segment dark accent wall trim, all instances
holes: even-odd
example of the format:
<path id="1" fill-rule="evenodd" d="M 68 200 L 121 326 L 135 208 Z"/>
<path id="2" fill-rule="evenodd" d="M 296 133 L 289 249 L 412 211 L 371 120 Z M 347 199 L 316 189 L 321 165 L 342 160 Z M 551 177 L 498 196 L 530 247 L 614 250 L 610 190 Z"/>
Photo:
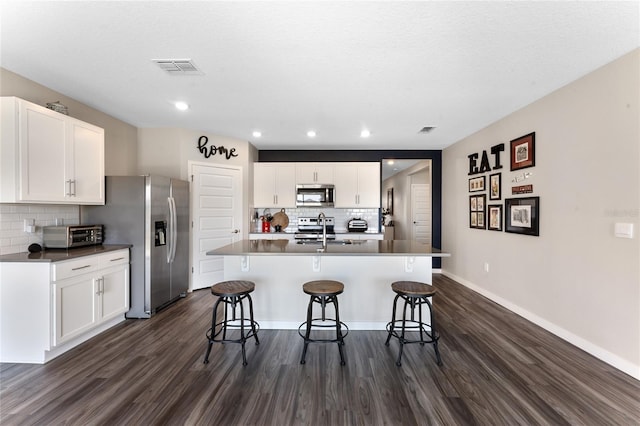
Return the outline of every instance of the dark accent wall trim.
<path id="1" fill-rule="evenodd" d="M 432 159 L 432 170 L 433 246 L 441 249 L 441 224 L 442 182 L 442 151 L 438 150 L 261 150 L 258 154 L 258 162 L 265 162 L 378 162 L 385 158 L 406 159 Z M 433 268 L 441 268 L 441 258 L 433 258 Z"/>

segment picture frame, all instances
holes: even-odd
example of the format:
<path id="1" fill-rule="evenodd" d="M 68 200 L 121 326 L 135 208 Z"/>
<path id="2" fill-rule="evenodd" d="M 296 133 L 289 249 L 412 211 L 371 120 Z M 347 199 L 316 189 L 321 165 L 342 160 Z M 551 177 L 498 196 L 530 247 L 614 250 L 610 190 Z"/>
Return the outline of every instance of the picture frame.
<path id="1" fill-rule="evenodd" d="M 489 200 L 501 200 L 501 173 L 497 173 L 489 175 Z"/>
<path id="2" fill-rule="evenodd" d="M 470 228 L 481 229 L 485 229 L 486 225 L 485 216 L 486 194 L 480 195 L 473 195 L 469 197 L 469 224 Z"/>
<path id="3" fill-rule="evenodd" d="M 488 219 L 487 230 L 502 231 L 502 227 L 503 217 L 502 219 L 503 205 L 488 205 L 487 212 Z"/>
<path id="4" fill-rule="evenodd" d="M 534 236 L 539 236 L 539 209 L 540 202 L 539 197 L 527 197 L 525 198 L 513 198 L 505 199 L 505 232 Z"/>
<path id="5" fill-rule="evenodd" d="M 484 176 L 480 176 L 473 178 L 469 178 L 469 192 L 476 192 L 483 191 L 485 190 L 486 182 L 486 177 Z"/>
<path id="6" fill-rule="evenodd" d="M 392 215 L 393 213 L 394 192 L 392 186 L 392 188 L 387 189 L 387 208 L 388 214 Z"/>
<path id="7" fill-rule="evenodd" d="M 510 170 L 513 171 L 535 166 L 535 132 L 533 132 L 510 141 L 510 153 L 511 163 Z"/>

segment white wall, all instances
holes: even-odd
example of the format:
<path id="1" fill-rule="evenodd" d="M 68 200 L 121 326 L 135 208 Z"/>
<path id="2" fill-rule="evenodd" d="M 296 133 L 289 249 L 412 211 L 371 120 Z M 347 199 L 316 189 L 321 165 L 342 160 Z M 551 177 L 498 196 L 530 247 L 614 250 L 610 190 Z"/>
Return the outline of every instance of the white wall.
<path id="1" fill-rule="evenodd" d="M 188 165 L 190 161 L 194 162 L 235 166 L 242 167 L 244 216 L 247 220 L 245 228 L 249 232 L 250 211 L 253 211 L 253 163 L 257 161 L 258 153 L 255 147 L 246 141 L 221 136 L 199 131 L 170 128 L 146 128 L 138 130 L 138 150 L 137 154 L 138 162 L 137 174 L 157 174 L 190 181 Z M 208 146 L 224 147 L 229 150 L 234 149 L 238 156 L 227 159 L 224 155 L 217 154 L 206 159 L 198 149 L 198 141 L 201 136 L 206 136 L 208 140 Z"/>
<path id="2" fill-rule="evenodd" d="M 640 379 L 640 245 L 639 241 L 640 159 L 640 49 L 635 51 L 595 71 L 455 144 L 443 151 L 443 209 L 442 248 L 453 256 L 443 259 L 443 271 L 449 275 L 633 376 Z M 540 196 L 540 236 L 536 237 L 469 228 L 468 155 L 486 150 L 502 141 L 506 145 L 502 158 L 502 201 L 511 195 L 512 179 L 525 171 L 534 173 L 528 180 L 517 184 L 533 184 L 534 196 Z M 536 166 L 519 172 L 509 172 L 509 140 L 531 132 L 536 132 Z M 614 238 L 613 227 L 616 222 L 634 223 L 634 239 Z M 489 263 L 489 272 L 484 272 L 484 263 Z"/>

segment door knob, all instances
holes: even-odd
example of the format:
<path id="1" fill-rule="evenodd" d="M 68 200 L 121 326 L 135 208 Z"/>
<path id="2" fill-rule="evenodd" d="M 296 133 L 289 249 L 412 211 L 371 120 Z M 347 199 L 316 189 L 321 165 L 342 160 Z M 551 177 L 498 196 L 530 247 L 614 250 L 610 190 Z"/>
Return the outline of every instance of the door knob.
<path id="1" fill-rule="evenodd" d="M 231 232 L 236 234 L 240 232 L 238 229 L 236 229 Z"/>

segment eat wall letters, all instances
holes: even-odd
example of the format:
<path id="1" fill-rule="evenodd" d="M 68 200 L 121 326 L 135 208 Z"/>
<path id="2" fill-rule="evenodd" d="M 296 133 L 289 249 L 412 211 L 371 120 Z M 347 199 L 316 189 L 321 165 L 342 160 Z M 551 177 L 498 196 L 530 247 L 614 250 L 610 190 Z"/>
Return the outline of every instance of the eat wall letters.
<path id="1" fill-rule="evenodd" d="M 479 155 L 479 153 L 470 154 L 468 157 L 469 159 L 469 171 L 468 175 L 472 175 L 487 172 L 493 170 L 501 169 L 502 165 L 500 161 L 500 153 L 504 151 L 505 147 L 504 143 L 492 146 L 490 150 L 493 156 L 494 162 L 493 168 L 491 168 L 488 155 L 486 150 L 483 150 L 482 155 L 480 162 L 480 166 L 478 168 L 477 162 Z"/>

